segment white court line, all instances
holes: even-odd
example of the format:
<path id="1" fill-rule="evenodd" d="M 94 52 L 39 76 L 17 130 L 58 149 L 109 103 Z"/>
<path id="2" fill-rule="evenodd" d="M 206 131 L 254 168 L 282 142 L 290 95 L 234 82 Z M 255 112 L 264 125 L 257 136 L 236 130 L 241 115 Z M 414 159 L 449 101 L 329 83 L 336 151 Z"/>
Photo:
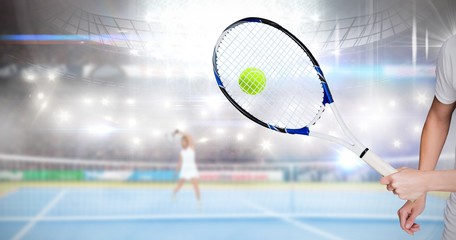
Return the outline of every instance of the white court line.
<path id="1" fill-rule="evenodd" d="M 312 226 L 293 219 L 293 218 L 277 213 L 271 210 L 254 203 L 250 202 L 247 202 L 247 205 L 253 208 L 258 210 L 267 215 L 277 218 L 294 226 L 321 236 L 327 239 L 332 240 L 344 240 L 344 239 L 330 233 L 319 228 L 314 227 Z"/>
<path id="2" fill-rule="evenodd" d="M 228 219 L 264 219 L 277 218 L 276 216 L 266 215 L 262 213 L 255 213 L 251 214 L 248 213 L 244 214 L 148 214 L 136 215 L 132 214 L 128 215 L 78 215 L 56 216 L 44 216 L 37 220 L 33 217 L 13 216 L 0 216 L 0 222 L 26 222 L 35 220 L 43 222 L 76 221 L 124 221 L 147 220 L 189 220 Z M 280 216 L 291 218 L 323 219 L 352 220 L 378 220 L 397 221 L 397 215 L 379 214 L 374 215 L 366 214 L 353 214 L 349 215 L 341 214 L 323 214 L 289 213 L 280 213 Z M 443 221 L 443 216 L 423 216 L 418 220 L 432 222 Z"/>
<path id="3" fill-rule="evenodd" d="M 33 218 L 13 237 L 12 240 L 19 240 L 23 238 L 35 225 L 35 224 L 43 218 L 60 200 L 65 194 L 66 194 L 67 190 L 61 190 L 44 208 L 40 211 L 38 215 L 37 215 Z"/>

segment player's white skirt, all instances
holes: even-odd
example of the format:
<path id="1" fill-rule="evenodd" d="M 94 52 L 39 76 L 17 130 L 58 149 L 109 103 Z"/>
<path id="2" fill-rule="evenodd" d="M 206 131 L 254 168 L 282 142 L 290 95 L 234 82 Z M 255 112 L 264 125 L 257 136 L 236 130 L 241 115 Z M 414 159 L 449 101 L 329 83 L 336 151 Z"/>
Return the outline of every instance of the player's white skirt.
<path id="1" fill-rule="evenodd" d="M 199 173 L 197 168 L 196 165 L 188 165 L 186 166 L 182 166 L 181 170 L 180 171 L 179 177 L 180 179 L 189 180 L 196 178 L 199 178 Z"/>

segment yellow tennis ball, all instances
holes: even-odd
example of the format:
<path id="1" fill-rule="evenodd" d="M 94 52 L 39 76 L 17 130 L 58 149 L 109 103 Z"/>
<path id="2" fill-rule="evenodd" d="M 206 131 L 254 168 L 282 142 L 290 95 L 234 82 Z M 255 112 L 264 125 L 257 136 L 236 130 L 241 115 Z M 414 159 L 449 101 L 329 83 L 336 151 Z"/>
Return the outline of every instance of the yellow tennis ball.
<path id="1" fill-rule="evenodd" d="M 240 74 L 240 75 L 238 83 L 243 92 L 244 92 L 251 95 L 255 95 L 262 92 L 265 89 L 266 85 L 266 78 L 264 72 L 257 68 L 251 67 L 246 69 Z"/>

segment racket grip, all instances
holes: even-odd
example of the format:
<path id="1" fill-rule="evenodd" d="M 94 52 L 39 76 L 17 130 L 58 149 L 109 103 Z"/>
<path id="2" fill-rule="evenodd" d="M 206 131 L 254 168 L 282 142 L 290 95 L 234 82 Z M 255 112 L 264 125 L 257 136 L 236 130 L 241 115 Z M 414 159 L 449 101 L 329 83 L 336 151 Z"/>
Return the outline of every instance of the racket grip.
<path id="1" fill-rule="evenodd" d="M 373 152 L 369 150 L 368 150 L 364 156 L 362 158 L 363 162 L 364 161 L 375 170 L 380 174 L 383 176 L 387 176 L 396 172 L 398 171 L 388 163 L 381 159 L 378 155 Z"/>

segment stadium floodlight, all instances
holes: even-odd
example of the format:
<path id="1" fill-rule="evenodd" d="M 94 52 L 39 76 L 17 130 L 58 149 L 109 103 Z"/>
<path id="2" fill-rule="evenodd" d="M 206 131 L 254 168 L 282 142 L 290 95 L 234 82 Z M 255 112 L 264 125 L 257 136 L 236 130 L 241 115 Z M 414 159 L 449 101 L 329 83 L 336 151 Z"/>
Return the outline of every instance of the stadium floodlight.
<path id="1" fill-rule="evenodd" d="M 54 80 L 55 82 L 56 77 L 57 76 L 53 73 L 49 73 L 48 76 L 49 81 L 53 82 Z"/>
<path id="2" fill-rule="evenodd" d="M 101 103 L 103 106 L 107 106 L 109 104 L 109 100 L 106 98 L 102 98 Z"/>
<path id="3" fill-rule="evenodd" d="M 66 111 L 61 111 L 59 114 L 59 118 L 61 122 L 67 122 L 69 120 L 70 116 L 68 112 Z"/>
<path id="4" fill-rule="evenodd" d="M 259 145 L 261 146 L 263 150 L 270 150 L 271 146 L 271 142 L 267 140 L 265 140 Z"/>
<path id="5" fill-rule="evenodd" d="M 198 142 L 200 143 L 204 143 L 208 142 L 208 138 L 204 137 L 202 138 L 200 138 Z"/>
<path id="6" fill-rule="evenodd" d="M 37 98 L 40 100 L 44 99 L 45 96 L 44 93 L 40 92 L 37 94 Z"/>
<path id="7" fill-rule="evenodd" d="M 114 131 L 115 129 L 107 125 L 97 125 L 88 128 L 88 132 L 91 134 L 100 135 L 105 135 L 110 133 Z"/>
<path id="8" fill-rule="evenodd" d="M 238 142 L 239 141 L 242 141 L 244 138 L 245 137 L 241 134 L 237 134 L 236 138 Z"/>
<path id="9" fill-rule="evenodd" d="M 93 100 L 90 98 L 84 98 L 83 101 L 83 103 L 88 105 L 92 104 Z"/>
<path id="10" fill-rule="evenodd" d="M 35 75 L 31 74 L 29 74 L 24 78 L 29 82 L 34 82 L 36 78 Z"/>
<path id="11" fill-rule="evenodd" d="M 426 95 L 426 94 L 421 93 L 419 94 L 418 94 L 416 98 L 418 102 L 420 105 L 424 105 L 428 99 Z"/>
<path id="12" fill-rule="evenodd" d="M 135 127 L 137 123 L 137 120 L 134 118 L 130 118 L 128 121 L 129 128 L 130 127 Z"/>
<path id="13" fill-rule="evenodd" d="M 402 144 L 402 142 L 398 139 L 397 139 L 393 141 L 393 144 L 394 148 L 400 148 Z"/>
<path id="14" fill-rule="evenodd" d="M 141 139 L 138 137 L 134 137 L 132 141 L 135 145 L 137 145 L 141 143 Z"/>
<path id="15" fill-rule="evenodd" d="M 129 51 L 130 55 L 137 56 L 139 55 L 139 51 L 136 49 L 132 49 Z"/>
<path id="16" fill-rule="evenodd" d="M 136 101 L 135 99 L 130 98 L 126 100 L 126 103 L 129 105 L 135 105 Z"/>
<path id="17" fill-rule="evenodd" d="M 217 128 L 216 131 L 217 134 L 221 134 L 225 133 L 225 129 L 221 128 Z"/>

